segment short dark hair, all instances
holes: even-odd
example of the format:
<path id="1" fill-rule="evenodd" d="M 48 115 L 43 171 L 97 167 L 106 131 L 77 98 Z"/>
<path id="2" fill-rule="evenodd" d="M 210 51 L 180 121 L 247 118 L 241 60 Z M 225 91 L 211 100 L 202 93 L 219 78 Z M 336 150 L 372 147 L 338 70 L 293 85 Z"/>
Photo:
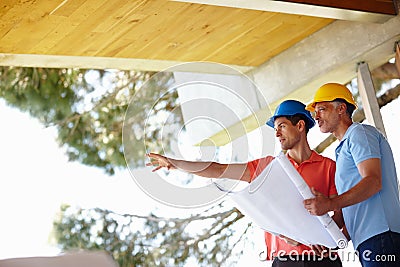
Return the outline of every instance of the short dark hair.
<path id="1" fill-rule="evenodd" d="M 346 112 L 349 117 L 352 118 L 353 113 L 356 108 L 355 106 L 349 103 L 345 100 L 341 98 L 336 98 L 336 99 L 332 101 L 335 102 L 344 103 L 346 106 Z"/>
<path id="2" fill-rule="evenodd" d="M 306 131 L 306 135 L 307 134 L 310 128 L 310 127 L 307 122 L 307 120 L 305 116 L 301 114 L 294 114 L 296 115 L 282 116 L 288 119 L 292 124 L 294 126 L 301 120 L 303 120 L 305 124 Z"/>

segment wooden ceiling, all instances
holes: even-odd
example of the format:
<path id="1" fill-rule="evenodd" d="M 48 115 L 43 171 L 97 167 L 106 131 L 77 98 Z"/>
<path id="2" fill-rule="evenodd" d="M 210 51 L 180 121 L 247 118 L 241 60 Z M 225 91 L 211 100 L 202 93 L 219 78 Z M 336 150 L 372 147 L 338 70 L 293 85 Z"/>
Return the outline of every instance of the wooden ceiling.
<path id="1" fill-rule="evenodd" d="M 141 1 L 119 0 L 108 1 L 90 0 L 32 0 L 22 1 L 2 0 L 0 14 L 0 52 L 10 54 L 25 54 L 125 58 L 161 60 L 188 61 L 211 61 L 226 64 L 249 66 L 257 66 L 332 22 L 331 19 L 236 8 L 157 0 Z"/>
<path id="2" fill-rule="evenodd" d="M 0 6 L 0 65 L 10 64 L 34 66 L 36 60 L 45 67 L 63 66 L 63 60 L 72 66 L 77 61 L 75 66 L 84 67 L 88 59 L 99 59 L 105 61 L 112 59 L 130 59 L 156 62 L 150 68 L 159 69 L 156 65 L 166 61 L 180 62 L 209 61 L 238 66 L 251 67 L 258 66 L 334 21 L 336 14 L 346 11 L 385 15 L 395 15 L 392 0 L 355 0 L 345 6 L 339 0 L 279 1 L 262 0 L 234 1 L 217 0 L 213 1 L 194 1 L 136 0 L 2 0 Z M 40 55 L 40 58 L 27 57 L 20 63 L 8 59 L 13 56 L 23 57 L 28 55 Z M 244 8 L 226 3 L 246 4 Z M 326 8 L 335 16 L 326 15 Z M 265 11 L 265 7 L 270 10 L 277 12 Z M 287 5 L 292 6 L 288 12 Z M 255 6 L 262 4 L 261 8 Z"/>

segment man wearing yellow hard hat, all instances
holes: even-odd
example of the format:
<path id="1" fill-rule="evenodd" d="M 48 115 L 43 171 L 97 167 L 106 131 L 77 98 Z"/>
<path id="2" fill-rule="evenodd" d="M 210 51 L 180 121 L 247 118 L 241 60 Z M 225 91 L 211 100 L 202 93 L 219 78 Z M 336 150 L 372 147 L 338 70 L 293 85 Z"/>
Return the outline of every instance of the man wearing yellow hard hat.
<path id="1" fill-rule="evenodd" d="M 315 198 L 304 201 L 305 208 L 315 215 L 321 215 L 327 212 L 342 209 L 346 226 L 354 246 L 358 252 L 359 258 L 363 267 L 382 266 L 400 266 L 400 204 L 397 177 L 393 155 L 389 144 L 385 137 L 373 126 L 352 122 L 352 114 L 357 105 L 349 89 L 343 85 L 335 83 L 327 83 L 319 88 L 315 94 L 314 100 L 305 108 L 313 113 L 322 133 L 332 133 L 340 142 L 335 151 L 337 168 L 335 178 L 338 196 L 330 199 L 314 190 Z"/>

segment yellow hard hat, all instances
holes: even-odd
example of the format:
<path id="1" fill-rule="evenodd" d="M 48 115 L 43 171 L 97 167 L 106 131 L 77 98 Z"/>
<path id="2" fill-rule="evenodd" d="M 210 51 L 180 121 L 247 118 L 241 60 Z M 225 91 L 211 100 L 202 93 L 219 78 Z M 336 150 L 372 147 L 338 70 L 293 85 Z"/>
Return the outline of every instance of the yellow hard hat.
<path id="1" fill-rule="evenodd" d="M 327 83 L 320 87 L 315 94 L 312 102 L 306 106 L 306 110 L 313 112 L 314 112 L 316 103 L 321 102 L 325 102 L 334 101 L 334 100 L 339 98 L 344 100 L 348 103 L 353 105 L 357 109 L 357 105 L 350 90 L 345 86 L 341 84 L 335 83 Z"/>

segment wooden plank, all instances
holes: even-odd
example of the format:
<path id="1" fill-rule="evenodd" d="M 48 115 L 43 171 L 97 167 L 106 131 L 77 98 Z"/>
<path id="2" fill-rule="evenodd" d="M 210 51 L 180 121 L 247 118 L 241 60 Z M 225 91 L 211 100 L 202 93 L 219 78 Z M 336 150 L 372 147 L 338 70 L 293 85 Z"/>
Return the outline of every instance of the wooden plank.
<path id="1" fill-rule="evenodd" d="M 167 37 L 168 43 L 165 43 L 162 48 L 157 51 L 159 55 L 167 55 L 171 57 L 177 56 L 181 60 L 185 60 L 184 56 L 191 58 L 204 59 L 204 50 L 208 48 L 213 49 L 226 38 L 239 34 L 239 29 L 236 24 L 232 24 L 232 18 L 234 17 L 240 22 L 242 14 L 238 10 L 226 9 L 227 8 L 217 9 L 209 6 L 199 5 L 194 5 L 189 8 L 186 13 L 182 14 L 181 18 L 177 21 L 172 22 L 177 32 L 168 36 L 168 31 L 158 38 Z M 248 20 L 252 20 L 252 16 L 248 16 Z M 185 31 L 185 34 L 180 34 Z M 212 51 L 213 50 L 209 50 L 208 53 Z M 211 16 L 208 14 L 214 14 Z"/>
<path id="2" fill-rule="evenodd" d="M 18 4 L 18 2 L 14 0 L 2 0 L 0 6 L 0 17 L 2 17 L 11 9 L 16 5 Z M 0 21 L 0 25 L 1 25 L 3 21 Z"/>
<path id="3" fill-rule="evenodd" d="M 107 6 L 103 5 L 101 12 L 96 13 L 96 21 L 108 21 L 101 25 L 88 29 L 88 34 L 86 39 L 80 46 L 76 53 L 84 55 L 109 56 L 116 56 L 119 51 L 127 46 L 132 42 L 126 37 L 132 34 L 132 32 L 137 33 L 136 27 L 144 22 L 150 13 L 156 12 L 163 7 L 159 5 L 166 1 L 139 1 L 135 2 L 129 1 L 120 1 L 116 2 L 109 2 Z M 143 43 L 139 43 L 137 49 L 130 51 L 129 57 L 133 57 L 132 51 L 137 52 L 143 45 Z M 152 9 L 143 10 L 143 5 L 151 5 Z M 116 19 L 108 19 L 113 16 Z M 138 34 L 134 35 L 138 40 Z"/>
<path id="4" fill-rule="evenodd" d="M 204 39 L 203 32 L 209 31 L 213 31 L 215 24 L 210 20 L 220 17 L 220 10 L 213 10 L 215 11 L 212 16 L 205 17 L 203 13 L 208 13 L 208 7 L 200 5 L 190 5 L 185 4 L 184 9 L 175 15 L 176 19 L 172 19 L 167 23 L 172 26 L 165 29 L 157 34 L 148 42 L 146 47 L 147 53 L 150 51 L 155 51 L 150 55 L 155 58 L 166 56 L 169 58 L 177 57 L 178 60 L 181 60 L 182 52 L 185 51 L 186 55 L 193 53 L 190 49 L 193 43 L 200 45 L 200 40 Z M 157 42 L 159 45 L 158 49 L 153 49 L 157 46 Z M 229 11 L 225 15 L 230 16 Z"/>
<path id="5" fill-rule="evenodd" d="M 57 5 L 57 2 L 49 0 L 44 0 L 36 2 L 30 3 L 25 3 L 24 8 L 18 8 L 14 14 L 19 18 L 13 26 L 1 40 L 1 48 L 5 51 L 13 52 L 16 48 L 20 47 L 20 53 L 28 53 L 32 45 L 38 40 L 42 39 L 45 34 L 51 30 L 51 24 L 52 22 L 48 17 L 49 12 Z M 26 12 L 28 13 L 21 13 Z"/>
<path id="6" fill-rule="evenodd" d="M 67 17 L 58 17 L 57 25 L 54 25 L 54 28 L 41 40 L 37 42 L 35 46 L 31 48 L 30 52 L 33 54 L 57 54 L 56 50 L 59 44 L 64 37 L 69 33 L 73 31 L 76 27 L 76 21 L 71 21 L 71 19 Z"/>
<path id="7" fill-rule="evenodd" d="M 249 65 L 242 60 L 247 60 L 243 56 L 244 50 L 242 50 L 243 44 L 259 42 L 263 35 L 264 35 L 278 25 L 271 25 L 271 27 L 267 29 L 261 30 L 261 25 L 273 18 L 279 17 L 279 15 L 275 13 L 244 10 L 239 10 L 241 11 L 235 14 L 226 21 L 223 19 L 225 15 L 221 13 L 221 18 L 216 20 L 221 21 L 222 25 L 217 22 L 216 25 L 212 25 L 215 30 L 213 31 L 207 30 L 199 34 L 200 37 L 197 44 L 194 44 L 194 50 L 192 46 L 190 51 L 193 51 L 193 55 L 201 56 L 203 60 L 218 61 L 222 63 L 229 64 L 229 62 L 224 57 L 217 59 L 217 57 L 221 57 L 221 55 L 229 55 L 230 58 L 241 59 L 241 64 Z M 227 49 L 230 45 L 236 46 L 240 51 L 235 54 L 231 54 Z M 248 40 L 243 37 L 248 35 Z"/>
<path id="8" fill-rule="evenodd" d="M 265 38 L 264 42 L 259 42 L 255 44 L 251 47 L 247 47 L 243 50 L 248 51 L 247 55 L 248 60 L 252 60 L 251 65 L 258 66 L 263 63 L 262 59 L 269 58 L 273 57 L 287 49 L 316 31 L 326 26 L 334 20 L 324 19 L 316 20 L 312 18 L 303 16 L 297 25 L 291 25 L 287 23 L 282 24 L 280 27 L 276 29 Z M 259 53 L 259 57 L 256 56 L 256 53 Z"/>
<path id="9" fill-rule="evenodd" d="M 50 15 L 53 10 L 59 5 L 58 1 L 48 0 L 42 0 L 37 2 L 35 6 L 33 6 L 29 16 L 25 16 L 24 22 L 21 23 L 21 37 L 18 43 L 17 42 L 17 47 L 23 47 L 25 51 L 24 53 L 33 53 L 38 52 L 34 49 L 42 40 L 46 40 L 48 35 L 54 31 L 54 28 L 65 20 L 65 17 L 56 16 Z"/>
<path id="10" fill-rule="evenodd" d="M 177 15 L 181 18 L 172 22 L 170 30 L 163 32 L 148 44 L 148 50 L 154 50 L 155 46 L 164 40 L 169 40 L 166 42 L 164 41 L 162 46 L 158 48 L 156 53 L 170 58 L 177 56 L 179 60 L 185 60 L 182 54 L 187 58 L 191 58 L 204 59 L 212 51 L 216 49 L 221 45 L 226 43 L 226 39 L 232 39 L 239 35 L 249 25 L 241 25 L 242 20 L 247 18 L 247 24 L 254 23 L 254 16 L 249 16 L 249 12 L 240 12 L 240 10 L 221 8 L 216 9 L 213 7 L 196 5 L 191 7 L 185 14 Z M 251 12 L 260 15 L 260 12 Z M 233 26 L 232 22 L 232 18 L 235 23 Z"/>
<path id="11" fill-rule="evenodd" d="M 276 27 L 272 22 L 263 28 L 259 26 L 272 17 L 275 13 L 200 5 L 190 5 L 178 13 L 169 13 L 170 20 L 163 20 L 161 26 L 158 17 L 151 16 L 128 32 L 118 43 L 112 42 L 104 51 L 103 56 L 134 57 L 138 55 L 143 58 L 189 61 L 198 60 L 210 60 L 230 64 L 234 62 L 250 66 L 254 64 L 241 47 L 248 43 L 245 43 L 240 47 L 240 42 L 247 33 L 248 42 L 256 41 L 259 46 L 264 46 L 262 51 L 269 51 L 265 47 L 265 41 L 270 38 L 265 34 Z M 174 3 L 170 2 L 160 6 L 164 11 L 173 10 L 179 11 L 179 6 L 170 6 Z M 236 49 L 235 53 L 226 52 L 221 53 L 228 43 L 232 43 L 232 49 Z M 258 56 L 255 51 L 250 51 L 259 59 L 256 64 L 264 63 L 265 57 Z M 296 32 L 301 32 L 302 28 L 308 27 L 304 26 L 297 26 Z M 288 20 L 289 15 L 285 15 L 281 21 Z M 303 37 L 311 31 L 309 26 Z M 328 21 L 317 29 L 327 24 L 332 20 L 325 20 Z M 148 11 L 149 6 L 142 8 Z M 287 42 L 286 34 L 283 41 Z M 302 38 L 292 39 L 297 41 Z M 156 13 L 161 17 L 162 13 Z M 297 20 L 298 16 L 292 16 Z"/>
<path id="12" fill-rule="evenodd" d="M 65 20 L 65 18 L 61 17 L 47 16 L 36 23 L 24 26 L 24 31 L 25 33 L 20 39 L 16 46 L 24 49 L 24 52 L 20 51 L 19 53 L 23 53 L 32 54 L 44 52 L 44 53 L 48 53 L 48 50 L 44 49 L 38 50 L 37 46 L 43 42 L 43 40 L 49 40 L 48 35 L 54 32 L 54 28 Z"/>
<path id="13" fill-rule="evenodd" d="M 88 51 L 95 50 L 94 56 L 115 56 L 120 51 L 132 43 L 126 36 L 135 30 L 136 25 L 141 23 L 150 15 L 136 11 L 142 3 L 138 2 L 133 3 L 128 0 L 127 3 L 115 9 L 115 10 L 105 22 L 99 25 L 92 31 L 97 33 L 95 36 L 95 41 L 85 48 L 85 54 L 89 54 Z M 126 58 L 133 57 L 133 53 L 131 51 L 128 57 Z"/>
<path id="14" fill-rule="evenodd" d="M 54 54 L 63 55 L 60 51 L 63 47 L 67 46 L 73 49 L 77 49 L 80 45 L 81 42 L 69 43 L 65 41 L 66 36 L 71 34 L 83 23 L 87 20 L 87 17 L 92 15 L 96 10 L 92 8 L 93 2 L 86 1 L 78 5 L 75 0 L 71 5 L 67 5 L 71 2 L 68 2 L 62 6 L 57 9 L 50 17 L 57 17 L 59 20 L 58 24 L 54 26 L 53 30 L 46 35 L 42 40 L 37 43 L 35 47 L 32 48 L 32 53 L 43 54 Z M 68 9 L 64 12 L 64 8 Z M 66 14 L 71 14 L 67 17 Z M 73 8 L 77 8 L 74 11 Z"/>
<path id="15" fill-rule="evenodd" d="M 248 10 L 243 10 L 200 5 L 191 5 L 189 9 L 183 14 L 178 14 L 176 19 L 167 24 L 172 26 L 154 36 L 146 36 L 147 42 L 139 52 L 146 57 L 158 58 L 162 57 L 168 59 L 174 58 L 180 60 L 204 60 L 209 56 L 210 52 L 218 49 L 228 41 L 225 40 L 231 40 L 237 38 L 250 28 L 255 27 L 267 18 L 271 17 L 271 13 Z M 133 44 L 118 55 L 122 56 L 125 51 L 133 50 Z"/>
<path id="16" fill-rule="evenodd" d="M 156 37 L 159 33 L 168 29 L 168 20 L 176 16 L 176 13 L 180 11 L 184 5 L 180 5 L 175 9 L 175 13 L 171 12 L 171 7 L 165 6 L 167 2 L 163 1 L 142 1 L 140 5 L 130 6 L 131 12 L 118 24 L 118 28 L 125 28 L 124 32 L 116 34 L 114 38 L 118 38 L 118 43 L 107 41 L 101 53 L 105 56 L 132 57 L 141 54 L 143 50 L 145 50 L 148 43 Z M 127 56 L 126 54 L 120 52 L 127 49 Z M 163 43 L 159 43 L 160 46 Z"/>
<path id="17" fill-rule="evenodd" d="M 130 1 L 121 1 L 118 6 L 110 6 L 108 11 L 104 13 L 104 16 L 98 17 L 98 21 L 104 21 L 91 31 L 89 39 L 81 46 L 83 55 L 104 56 L 116 56 L 117 52 L 129 45 L 130 41 L 126 37 L 130 32 L 134 31 L 135 26 L 143 22 L 148 17 L 147 13 L 142 12 L 137 10 L 147 1 L 138 1 L 134 2 Z M 128 57 L 133 58 L 132 52 Z"/>
<path id="18" fill-rule="evenodd" d="M 85 6 L 86 4 L 86 0 L 61 0 L 55 9 L 53 9 L 50 13 L 50 15 L 66 17 L 69 17 L 73 15 L 81 6 Z"/>
<path id="19" fill-rule="evenodd" d="M 360 63 L 358 67 L 357 75 L 358 87 L 359 93 L 361 97 L 364 111 L 366 118 L 369 123 L 373 125 L 379 130 L 386 136 L 386 134 L 379 106 L 377 100 L 375 91 L 368 65 L 367 63 Z"/>
<path id="20" fill-rule="evenodd" d="M 120 0 L 118 2 L 114 2 L 114 8 L 110 7 L 108 11 L 109 13 L 107 17 L 97 23 L 99 24 L 91 32 L 101 32 L 105 33 L 108 32 L 113 31 L 117 28 L 121 28 L 120 27 L 123 22 L 126 22 L 128 26 L 131 23 L 136 23 L 147 16 L 143 15 L 134 16 L 135 11 L 141 3 L 139 0 L 134 2 L 127 0 L 122 1 Z"/>
<path id="21" fill-rule="evenodd" d="M 108 7 L 115 3 L 112 1 L 108 1 L 88 0 L 71 14 L 69 18 L 69 22 L 72 23 L 73 30 L 68 32 L 58 40 L 58 43 L 51 50 L 53 54 L 64 55 L 80 55 L 85 46 L 91 42 L 92 35 L 91 30 L 95 28 L 99 21 L 100 21 L 108 15 L 104 13 L 108 11 Z"/>
<path id="22" fill-rule="evenodd" d="M 315 19 L 309 17 L 280 14 L 278 17 L 274 17 L 241 36 L 236 42 L 232 42 L 222 47 L 225 56 L 230 55 L 236 55 L 228 60 L 241 62 L 241 64 L 246 65 L 258 66 L 264 62 L 266 58 L 270 58 L 274 56 L 288 48 L 304 38 L 317 29 L 319 29 L 331 22 L 331 20 L 323 19 L 319 19 L 319 25 Z M 222 61 L 221 55 L 214 54 L 209 56 L 216 56 L 213 60 Z M 243 42 L 243 40 L 254 40 L 251 42 Z M 309 27 L 315 23 L 319 26 Z M 231 64 L 231 61 L 226 62 Z"/>
<path id="23" fill-rule="evenodd" d="M 183 11 L 187 11 L 187 5 L 183 5 L 173 2 L 164 2 L 162 5 L 158 4 L 156 8 L 153 3 L 150 5 L 146 5 L 145 10 L 154 10 L 143 22 L 135 26 L 133 30 L 126 34 L 125 38 L 130 40 L 133 42 L 120 50 L 115 56 L 124 57 L 133 51 L 145 58 L 155 58 L 155 53 L 164 47 L 172 37 L 178 34 L 187 33 L 181 30 L 182 24 L 178 29 L 171 25 L 175 21 L 181 19 L 182 14 Z"/>
<path id="24" fill-rule="evenodd" d="M 27 14 L 31 9 L 32 11 L 32 5 L 34 5 L 30 2 L 25 2 L 24 4 L 16 3 L 15 2 L 10 8 L 6 8 L 4 9 L 5 13 L 2 14 L 0 21 L 0 48 L 3 48 L 2 45 L 3 42 L 11 42 L 10 37 L 10 35 L 6 35 L 18 28 L 20 23 L 24 18 L 23 14 Z"/>
<path id="25" fill-rule="evenodd" d="M 111 43 L 120 43 L 123 39 L 125 34 L 130 31 L 131 25 L 137 23 L 143 18 L 136 17 L 132 17 L 132 13 L 136 6 L 138 5 L 137 2 L 128 1 L 124 0 L 125 1 L 109 2 L 101 8 L 101 12 L 96 12 L 96 19 L 92 28 L 86 28 L 87 33 L 87 37 L 76 52 L 78 54 L 85 56 L 106 56 L 104 52 L 104 48 Z M 84 29 L 79 28 L 78 31 Z M 103 23 L 99 23 L 100 20 Z"/>
<path id="26" fill-rule="evenodd" d="M 281 14 L 271 13 L 275 16 L 268 17 L 264 20 L 258 20 L 257 23 L 250 26 L 242 31 L 241 34 L 230 40 L 226 39 L 228 41 L 223 44 L 216 50 L 209 54 L 207 58 L 209 60 L 221 60 L 222 62 L 229 63 L 228 58 L 226 58 L 226 55 L 235 55 L 229 60 L 238 60 L 242 62 L 246 65 L 250 65 L 248 55 L 248 53 L 253 53 L 256 51 L 251 51 L 246 49 L 252 49 L 252 47 L 260 42 L 264 44 L 264 50 L 269 50 L 268 48 L 270 44 L 269 39 L 276 29 L 281 27 L 284 23 L 284 19 Z M 263 53 L 262 50 L 257 53 Z"/>

